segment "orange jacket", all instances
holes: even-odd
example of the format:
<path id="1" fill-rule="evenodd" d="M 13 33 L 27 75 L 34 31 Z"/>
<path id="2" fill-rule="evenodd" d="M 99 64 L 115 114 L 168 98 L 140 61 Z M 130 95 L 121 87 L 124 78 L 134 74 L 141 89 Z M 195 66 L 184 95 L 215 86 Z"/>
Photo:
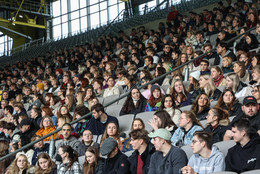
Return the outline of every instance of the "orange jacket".
<path id="1" fill-rule="evenodd" d="M 36 134 L 37 135 L 41 136 L 42 137 L 56 130 L 54 126 L 52 127 L 42 128 L 37 131 Z M 50 141 L 51 140 L 53 136 L 50 136 L 46 138 L 42 141 Z M 54 134 L 54 139 L 56 139 L 57 134 Z"/>

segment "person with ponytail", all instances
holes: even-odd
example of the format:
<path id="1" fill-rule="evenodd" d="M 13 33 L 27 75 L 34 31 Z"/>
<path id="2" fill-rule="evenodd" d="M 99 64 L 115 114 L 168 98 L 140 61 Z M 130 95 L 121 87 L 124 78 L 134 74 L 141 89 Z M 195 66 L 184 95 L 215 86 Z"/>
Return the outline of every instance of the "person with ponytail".
<path id="1" fill-rule="evenodd" d="M 99 157 L 98 151 L 95 147 L 91 146 L 87 149 L 87 150 L 85 154 L 85 161 L 83 165 L 83 174 L 102 174 L 103 172 L 104 164 L 104 160 Z"/>
<path id="2" fill-rule="evenodd" d="M 82 173 L 79 162 L 78 161 L 78 155 L 77 151 L 74 150 L 71 146 L 63 145 L 58 150 L 58 152 L 62 159 L 62 161 L 58 166 L 57 168 L 58 172 L 57 174 L 82 174 Z"/>
<path id="3" fill-rule="evenodd" d="M 200 131 L 203 130 L 201 123 L 198 121 L 195 115 L 192 111 L 185 111 L 181 114 L 179 122 L 179 126 L 175 132 L 174 133 L 171 139 L 172 143 L 172 145 L 179 147 L 181 147 L 185 145 L 189 145 L 192 144 L 193 136 L 193 135 L 196 131 Z"/>
<path id="4" fill-rule="evenodd" d="M 205 131 L 213 133 L 213 143 L 219 142 L 224 140 L 223 139 L 226 130 L 226 126 L 230 125 L 229 124 L 229 115 L 228 111 L 218 107 L 214 107 L 209 110 L 207 117 L 207 122 L 208 126 L 204 129 Z"/>

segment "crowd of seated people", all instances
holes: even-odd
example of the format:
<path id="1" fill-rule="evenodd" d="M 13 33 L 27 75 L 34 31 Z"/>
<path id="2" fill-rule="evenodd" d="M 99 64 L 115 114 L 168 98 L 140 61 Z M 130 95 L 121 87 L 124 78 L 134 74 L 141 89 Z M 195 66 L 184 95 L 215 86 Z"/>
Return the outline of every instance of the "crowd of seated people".
<path id="1" fill-rule="evenodd" d="M 87 43 L 83 45 L 77 45 L 69 49 L 60 49 L 44 55 L 32 58 L 28 61 L 20 61 L 2 68 L 0 74 L 1 83 L 5 84 L 4 89 L 0 91 L 0 158 L 60 128 L 59 132 L 43 140 L 0 162 L 0 173 L 22 173 L 77 174 L 86 173 L 107 174 L 118 173 L 122 174 L 135 173 L 153 174 L 164 173 L 178 173 L 200 174 L 225 171 L 233 171 L 239 173 L 260 168 L 260 137 L 260 113 L 259 109 L 260 99 L 260 54 L 257 50 L 260 40 L 260 2 L 251 3 L 240 0 L 233 2 L 226 0 L 224 5 L 222 1 L 211 11 L 206 9 L 199 13 L 191 12 L 187 15 L 183 15 L 172 6 L 166 24 L 160 22 L 157 30 L 148 29 L 143 26 L 132 29 L 129 36 L 121 30 L 117 36 L 100 36 L 96 43 Z M 124 102 L 118 108 L 118 115 L 108 115 L 102 101 L 112 96 L 117 96 L 129 92 Z M 147 114 L 151 113 L 148 122 L 136 117 L 127 124 L 132 125 L 130 130 L 121 133 L 120 121 L 116 117 L 127 115 Z M 138 86 L 144 85 L 163 74 L 203 54 L 207 54 L 154 83 L 148 85 L 140 90 Z M 230 148 L 227 154 L 223 154 L 214 143 L 229 141 L 233 141 L 237 144 Z M 235 44 L 226 41 L 256 26 L 256 32 L 247 33 L 237 40 Z M 191 145 L 193 154 L 189 160 L 182 147 Z M 50 141 L 56 140 L 54 154 L 50 157 Z M 183 82 L 187 68 L 190 72 L 188 82 Z M 72 126 L 71 121 L 81 118 L 86 114 L 90 114 Z M 147 126 L 151 127 L 152 131 L 148 132 Z M 216 40 L 212 40 L 211 36 L 216 36 Z M 84 158 L 83 163 L 78 160 Z"/>

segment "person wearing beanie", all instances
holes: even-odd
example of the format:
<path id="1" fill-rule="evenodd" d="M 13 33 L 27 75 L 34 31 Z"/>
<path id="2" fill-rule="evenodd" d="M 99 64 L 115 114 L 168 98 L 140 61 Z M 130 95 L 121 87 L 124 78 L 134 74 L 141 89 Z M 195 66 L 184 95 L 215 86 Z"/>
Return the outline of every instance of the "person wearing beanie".
<path id="1" fill-rule="evenodd" d="M 189 81 L 190 83 L 188 88 L 188 92 L 194 91 L 195 89 L 199 88 L 199 81 L 200 73 L 199 71 L 195 71 L 191 73 L 190 72 Z"/>
<path id="2" fill-rule="evenodd" d="M 159 86 L 157 85 L 152 85 L 151 90 L 150 88 L 151 92 L 151 95 L 149 99 L 148 100 L 145 110 L 145 112 L 153 111 L 157 111 L 161 105 L 161 103 L 163 95 L 161 91 Z"/>

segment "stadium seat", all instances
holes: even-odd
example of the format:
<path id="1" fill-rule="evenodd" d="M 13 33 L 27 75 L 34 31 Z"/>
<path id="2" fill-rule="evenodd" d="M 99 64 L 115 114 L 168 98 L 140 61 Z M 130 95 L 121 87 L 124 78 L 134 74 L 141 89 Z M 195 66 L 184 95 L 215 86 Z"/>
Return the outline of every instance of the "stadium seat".
<path id="1" fill-rule="evenodd" d="M 184 150 L 185 154 L 186 153 L 188 159 L 190 159 L 190 158 L 193 154 L 193 153 L 192 149 L 190 145 L 184 145 L 186 146 L 182 146 L 181 149 Z"/>
<path id="2" fill-rule="evenodd" d="M 226 87 L 224 86 L 219 86 L 221 87 L 217 87 L 222 93 Z"/>
<path id="3" fill-rule="evenodd" d="M 180 110 L 183 111 L 190 111 L 192 106 L 193 105 L 186 105 L 188 106 L 181 107 Z"/>
<path id="4" fill-rule="evenodd" d="M 27 112 L 28 111 L 30 104 L 31 103 L 24 103 L 24 108 Z"/>
<path id="5" fill-rule="evenodd" d="M 85 161 L 85 155 L 83 156 L 78 157 L 78 160 L 81 167 L 83 168 L 83 165 Z"/>
<path id="6" fill-rule="evenodd" d="M 164 85 L 160 87 L 164 90 L 165 94 L 166 93 L 168 89 L 170 86 L 171 85 Z"/>
<path id="7" fill-rule="evenodd" d="M 200 122 L 203 127 L 204 128 L 205 128 L 207 124 L 207 120 L 201 120 Z"/>
<path id="8" fill-rule="evenodd" d="M 135 150 L 130 150 L 132 151 L 128 151 L 124 153 L 125 155 L 129 157 L 130 156 L 131 156 L 134 151 Z"/>
<path id="9" fill-rule="evenodd" d="M 104 98 L 103 104 L 104 106 L 113 101 L 117 99 L 118 97 L 119 99 L 119 94 L 117 95 L 112 95 Z M 111 105 L 115 105 L 118 103 L 116 102 Z"/>
<path id="10" fill-rule="evenodd" d="M 116 117 L 119 117 L 119 114 L 123 105 L 119 104 L 115 105 L 111 105 L 105 108 L 105 111 L 108 115 Z"/>
<path id="11" fill-rule="evenodd" d="M 120 132 L 129 131 L 131 128 L 132 122 L 134 118 L 134 114 L 126 114 L 128 115 L 124 115 L 117 118 L 118 119 Z"/>
<path id="12" fill-rule="evenodd" d="M 260 174 L 260 169 L 256 169 L 256 170 L 247 171 L 240 174 Z"/>
<path id="13" fill-rule="evenodd" d="M 97 97 L 98 100 L 100 104 L 103 104 L 104 98 L 102 97 Z"/>
<path id="14" fill-rule="evenodd" d="M 125 103 L 127 96 L 123 98 L 118 101 L 118 104 L 122 104 L 123 105 Z"/>
<path id="15" fill-rule="evenodd" d="M 233 147 L 236 143 L 235 144 L 234 140 L 230 140 L 226 141 L 223 141 L 215 143 L 214 145 L 218 147 L 221 152 L 226 156 L 229 148 Z"/>
<path id="16" fill-rule="evenodd" d="M 222 172 L 215 172 L 210 174 L 238 174 L 236 172 L 224 171 Z"/>
<path id="17" fill-rule="evenodd" d="M 151 132 L 153 129 L 148 123 L 149 120 L 152 119 L 155 112 L 156 111 L 151 111 L 153 112 L 145 112 L 137 114 L 135 118 L 139 118 L 143 120 L 145 125 L 145 129 L 149 132 Z"/>

